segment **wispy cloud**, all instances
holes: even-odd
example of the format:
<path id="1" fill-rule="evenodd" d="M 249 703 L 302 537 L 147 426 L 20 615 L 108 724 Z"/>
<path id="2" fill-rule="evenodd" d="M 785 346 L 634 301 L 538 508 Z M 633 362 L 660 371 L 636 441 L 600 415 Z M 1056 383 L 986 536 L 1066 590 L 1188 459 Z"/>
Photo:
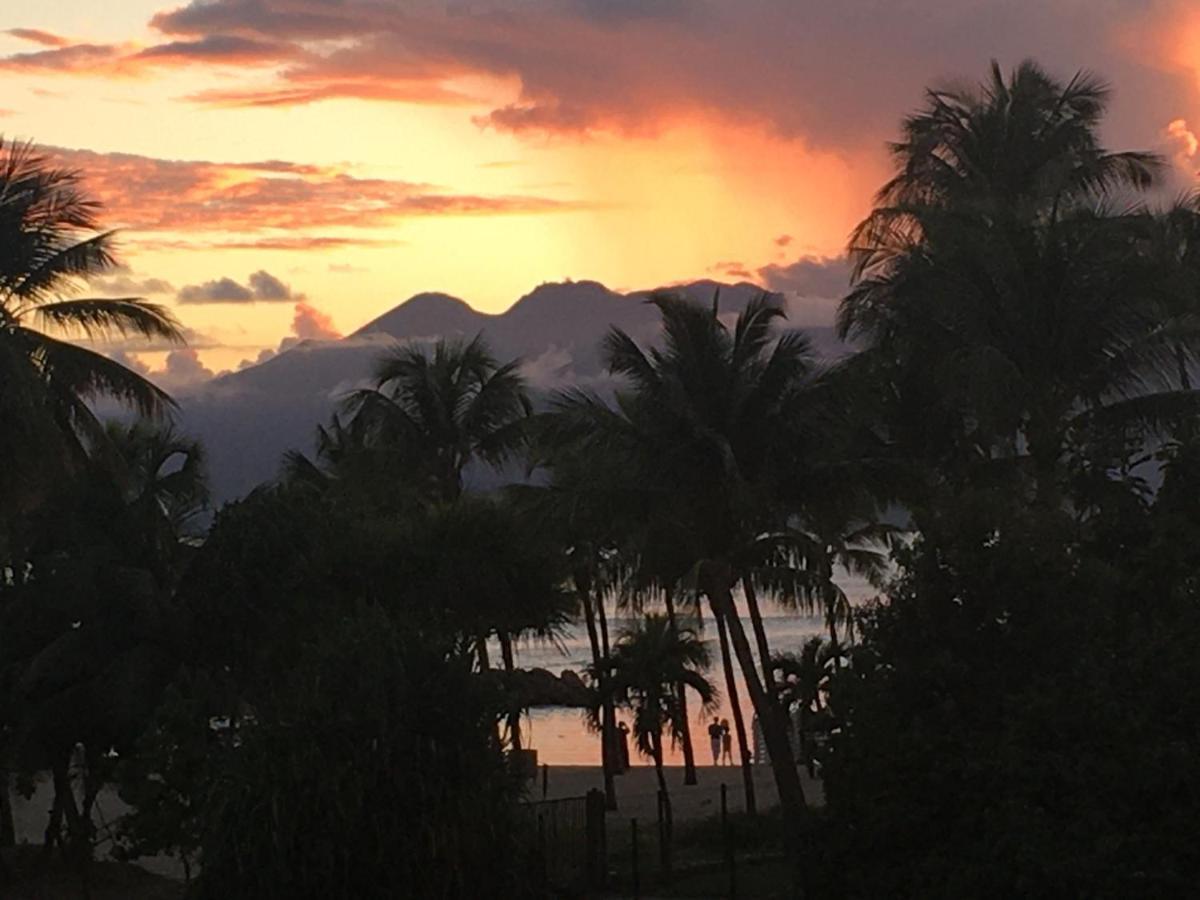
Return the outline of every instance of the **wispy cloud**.
<path id="1" fill-rule="evenodd" d="M 64 37 L 44 30 L 25 28 L 11 28 L 4 32 L 17 38 L 48 47 L 61 47 L 69 45 L 71 41 Z"/>
<path id="2" fill-rule="evenodd" d="M 435 216 L 481 216 L 562 212 L 585 208 L 585 204 L 531 195 L 496 195 L 462 194 L 425 183 L 357 177 L 344 167 L 320 167 L 275 160 L 240 163 L 168 160 L 130 154 L 47 148 L 55 160 L 87 172 L 89 189 L 105 203 L 107 221 L 139 232 L 222 232 L 238 236 L 218 238 L 213 246 L 264 249 L 309 249 L 362 243 L 353 235 L 312 234 L 333 229 L 359 229 L 387 226 L 407 218 Z"/>

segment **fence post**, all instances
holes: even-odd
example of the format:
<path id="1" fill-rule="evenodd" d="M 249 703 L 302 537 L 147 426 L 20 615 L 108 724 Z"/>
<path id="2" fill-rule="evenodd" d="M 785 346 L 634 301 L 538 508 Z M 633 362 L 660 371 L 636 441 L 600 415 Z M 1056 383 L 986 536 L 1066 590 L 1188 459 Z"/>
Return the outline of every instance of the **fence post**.
<path id="1" fill-rule="evenodd" d="M 722 783 L 720 787 L 721 801 L 721 819 L 725 861 L 728 875 L 728 894 L 729 900 L 736 900 L 736 880 L 735 857 L 733 841 L 733 830 L 728 818 L 728 801 L 726 784 Z"/>
<path id="2" fill-rule="evenodd" d="M 631 819 L 631 838 L 632 844 L 631 851 L 633 900 L 640 900 L 640 878 L 639 863 L 638 840 L 638 826 L 636 817 Z"/>
<path id="3" fill-rule="evenodd" d="M 658 795 L 658 824 L 660 859 L 660 863 L 663 873 L 669 876 L 672 872 L 672 819 L 669 799 L 665 791 L 659 790 Z"/>

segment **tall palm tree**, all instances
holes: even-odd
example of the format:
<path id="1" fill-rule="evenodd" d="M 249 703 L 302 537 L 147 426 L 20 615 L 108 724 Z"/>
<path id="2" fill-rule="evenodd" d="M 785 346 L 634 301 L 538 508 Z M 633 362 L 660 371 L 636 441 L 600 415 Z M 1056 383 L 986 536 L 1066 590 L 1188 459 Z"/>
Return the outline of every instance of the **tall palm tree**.
<path id="1" fill-rule="evenodd" d="M 1153 248 L 1158 230 L 1154 215 L 1129 201 L 1157 183 L 1161 162 L 1150 153 L 1109 153 L 1099 142 L 1099 128 L 1109 95 L 1105 84 L 1083 72 L 1062 84 L 1028 61 L 1006 77 L 995 64 L 988 80 L 976 89 L 928 92 L 926 107 L 905 121 L 903 139 L 892 147 L 898 174 L 879 191 L 877 206 L 852 237 L 855 284 L 839 310 L 839 329 L 866 348 L 855 364 L 872 372 L 878 395 L 899 397 L 905 409 L 892 417 L 894 436 L 946 470 L 1007 460 L 1029 473 L 1034 491 L 1045 503 L 1059 503 L 1060 462 L 1071 441 L 1097 420 L 1146 423 L 1168 407 L 1196 409 L 1196 398 L 1179 383 L 1184 371 L 1172 349 L 1193 360 L 1200 345 L 1195 322 L 1176 318 L 1173 343 L 1164 340 L 1164 327 L 1174 316 L 1164 301 L 1164 281 L 1170 274 Z M 920 407 L 920 426 L 905 421 Z"/>
<path id="2" fill-rule="evenodd" d="M 675 740 L 681 734 L 686 713 L 679 701 L 682 688 L 691 688 L 705 708 L 711 707 L 716 697 L 716 690 L 704 674 L 710 664 L 708 650 L 691 629 L 678 629 L 672 626 L 665 616 L 648 614 L 632 627 L 622 632 L 605 664 L 612 673 L 610 689 L 622 704 L 629 707 L 633 714 L 633 733 L 638 750 L 654 762 L 660 793 L 663 798 L 668 845 L 673 822 L 669 791 L 664 773 L 663 732 L 666 728 Z"/>
<path id="3" fill-rule="evenodd" d="M 807 339 L 796 332 L 777 332 L 773 326 L 784 314 L 778 299 L 763 295 L 749 302 L 730 332 L 711 309 L 666 294 L 651 298 L 662 314 L 664 346 L 645 351 L 619 329 L 609 333 L 602 350 L 610 370 L 626 378 L 631 388 L 619 391 L 612 406 L 596 395 L 577 390 L 560 394 L 553 404 L 559 430 L 612 461 L 616 472 L 614 489 L 640 492 L 646 505 L 673 525 L 675 538 L 690 561 L 696 584 L 726 628 L 755 710 L 761 720 L 783 806 L 789 818 L 799 816 L 805 808 L 803 789 L 793 761 L 786 718 L 769 693 L 733 601 L 733 590 L 745 572 L 750 548 L 764 531 L 778 529 L 787 516 L 777 505 L 788 443 L 807 410 L 814 367 Z M 756 616 L 751 623 L 756 632 L 764 626 Z"/>
<path id="4" fill-rule="evenodd" d="M 0 505 L 8 519 L 29 511 L 56 482 L 63 469 L 76 466 L 88 452 L 104 442 L 104 428 L 88 402 L 103 397 L 118 400 L 143 415 L 160 415 L 172 405 L 169 397 L 146 379 L 104 355 L 66 340 L 74 336 L 97 339 L 134 334 L 183 343 L 181 328 L 166 308 L 137 298 L 104 299 L 80 298 L 88 279 L 116 268 L 113 232 L 98 232 L 99 204 L 84 193 L 80 172 L 55 166 L 31 145 L 0 141 Z"/>
<path id="5" fill-rule="evenodd" d="M 481 335 L 469 341 L 437 340 L 430 353 L 416 343 L 398 347 L 383 355 L 377 362 L 373 387 L 352 392 L 344 404 L 361 443 L 386 450 L 392 464 L 406 472 L 434 498 L 450 502 L 462 494 L 464 470 L 475 461 L 497 468 L 510 461 L 525 440 L 525 424 L 532 410 L 517 359 L 501 365 L 494 359 Z"/>

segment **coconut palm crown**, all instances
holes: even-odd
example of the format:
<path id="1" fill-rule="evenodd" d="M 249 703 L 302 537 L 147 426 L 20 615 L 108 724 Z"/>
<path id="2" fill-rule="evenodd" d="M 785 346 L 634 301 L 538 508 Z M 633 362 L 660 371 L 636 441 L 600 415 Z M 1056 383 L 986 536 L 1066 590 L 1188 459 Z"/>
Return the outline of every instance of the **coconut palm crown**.
<path id="1" fill-rule="evenodd" d="M 0 141 L 0 467 L 4 468 L 0 497 L 11 510 L 29 507 L 66 462 L 104 443 L 104 430 L 90 403 L 101 398 L 113 399 L 144 415 L 161 415 L 173 405 L 169 396 L 143 377 L 107 356 L 68 340 L 81 337 L 96 341 L 131 335 L 183 343 L 182 329 L 165 307 L 136 298 L 80 298 L 89 280 L 117 268 L 113 231 L 98 231 L 99 204 L 83 192 L 80 172 L 56 166 L 30 144 Z"/>

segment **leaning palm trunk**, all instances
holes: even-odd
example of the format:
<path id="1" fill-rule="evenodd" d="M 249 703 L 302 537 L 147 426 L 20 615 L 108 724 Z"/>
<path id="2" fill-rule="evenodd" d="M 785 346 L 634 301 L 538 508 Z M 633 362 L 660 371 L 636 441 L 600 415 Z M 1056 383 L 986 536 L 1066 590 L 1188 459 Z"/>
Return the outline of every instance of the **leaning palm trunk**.
<path id="1" fill-rule="evenodd" d="M 618 808 L 615 787 L 615 744 L 612 728 L 614 721 L 613 699 L 607 685 L 608 676 L 603 665 L 604 657 L 597 632 L 596 613 L 590 592 L 582 578 L 576 575 L 575 586 L 582 605 L 595 668 L 598 673 L 602 707 L 602 734 L 601 738 L 602 764 L 606 804 L 607 809 L 614 810 Z"/>
<path id="2" fill-rule="evenodd" d="M 733 575 L 728 562 L 713 562 L 704 566 L 702 575 L 704 591 L 709 598 L 715 617 L 724 619 L 728 627 L 730 641 L 743 673 L 752 704 L 759 719 L 785 816 L 794 819 L 793 824 L 798 826 L 806 804 L 789 737 L 785 710 L 767 694 L 759 678 L 752 651 L 743 627 L 737 616 L 732 597 Z"/>
<path id="3" fill-rule="evenodd" d="M 515 700 L 508 713 L 508 726 L 512 751 L 520 751 L 522 747 L 520 729 L 520 721 L 521 711 Z M 505 671 L 511 680 L 512 675 L 515 670 L 515 664 L 511 634 L 501 630 L 498 635 Z"/>
<path id="4" fill-rule="evenodd" d="M 748 746 L 745 726 L 728 639 L 728 631 L 724 618 L 715 614 L 727 692 L 735 727 L 735 732 L 739 748 L 745 795 L 745 808 L 748 815 L 755 816 L 757 812 L 756 795 L 754 783 L 751 757 Z"/>
<path id="5" fill-rule="evenodd" d="M 681 681 L 677 686 L 678 703 L 680 712 L 679 722 L 684 764 L 684 785 L 688 786 L 697 784 L 697 777 L 694 750 L 691 737 L 686 698 L 686 687 Z M 669 588 L 665 594 L 665 602 L 668 621 L 672 634 L 678 634 L 673 594 Z"/>
<path id="6" fill-rule="evenodd" d="M 756 593 L 750 578 L 744 575 L 741 580 L 747 603 L 747 607 L 755 637 L 763 673 L 764 683 L 768 692 L 772 697 L 775 693 L 774 676 L 771 665 L 771 654 L 766 636 L 764 624 L 758 604 Z"/>

